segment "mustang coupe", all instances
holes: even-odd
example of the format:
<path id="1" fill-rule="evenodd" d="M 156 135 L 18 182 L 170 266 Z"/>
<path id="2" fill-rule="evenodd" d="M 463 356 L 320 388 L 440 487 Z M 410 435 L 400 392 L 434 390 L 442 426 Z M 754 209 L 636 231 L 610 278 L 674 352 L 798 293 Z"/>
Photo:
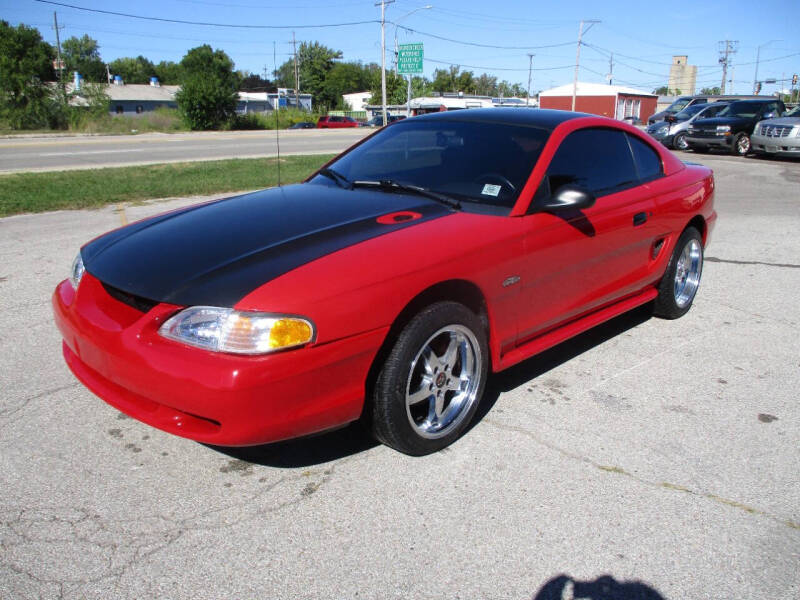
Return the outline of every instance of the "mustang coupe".
<path id="1" fill-rule="evenodd" d="M 162 430 L 205 443 L 232 446 L 255 445 L 320 432 L 360 419 L 382 443 L 412 456 L 434 452 L 455 441 L 473 419 L 490 372 L 498 372 L 634 307 L 650 303 L 656 315 L 673 320 L 689 311 L 700 283 L 704 250 L 715 222 L 713 173 L 707 168 L 682 162 L 638 129 L 614 120 L 571 112 L 496 108 L 438 113 L 395 122 L 350 148 L 300 184 L 280 187 L 184 208 L 119 228 L 82 246 L 69 275 L 53 294 L 54 317 L 63 337 L 63 355 L 70 369 L 87 387 L 118 410 Z"/>

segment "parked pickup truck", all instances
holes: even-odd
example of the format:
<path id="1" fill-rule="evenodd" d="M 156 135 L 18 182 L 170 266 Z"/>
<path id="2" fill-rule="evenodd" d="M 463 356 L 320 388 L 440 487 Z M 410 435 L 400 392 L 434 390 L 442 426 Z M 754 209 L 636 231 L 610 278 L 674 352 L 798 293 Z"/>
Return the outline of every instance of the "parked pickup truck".
<path id="1" fill-rule="evenodd" d="M 735 155 L 746 156 L 751 150 L 751 136 L 757 123 L 762 120 L 781 116 L 785 111 L 785 105 L 781 100 L 774 98 L 765 98 L 758 100 L 745 100 L 732 102 L 714 118 L 698 119 L 689 126 L 686 140 L 689 147 L 696 152 L 707 152 L 712 148 L 719 148 L 727 150 Z"/>

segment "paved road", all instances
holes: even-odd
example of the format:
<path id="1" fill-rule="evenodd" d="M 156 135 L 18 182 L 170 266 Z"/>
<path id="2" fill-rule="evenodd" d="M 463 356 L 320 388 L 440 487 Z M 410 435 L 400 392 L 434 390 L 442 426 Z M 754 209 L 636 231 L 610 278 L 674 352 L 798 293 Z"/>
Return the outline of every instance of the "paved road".
<path id="1" fill-rule="evenodd" d="M 129 220 L 197 200 L 6 218 L 0 224 L 0 598 L 508 598 L 767 599 L 800 597 L 800 405 L 800 312 L 796 306 L 800 291 L 800 164 L 692 156 L 715 167 L 720 216 L 696 304 L 685 318 L 670 322 L 630 314 L 492 379 L 484 412 L 476 426 L 448 450 L 426 458 L 410 458 L 373 444 L 354 427 L 312 439 L 228 453 L 165 434 L 122 416 L 79 385 L 64 366 L 48 299 L 82 241 Z"/>
<path id="2" fill-rule="evenodd" d="M 0 139 L 0 172 L 63 170 L 173 162 L 273 156 L 278 152 L 275 131 L 242 132 L 215 132 L 168 134 L 147 134 L 127 136 L 30 137 Z M 282 154 L 319 154 L 340 152 L 374 130 L 369 127 L 343 130 L 287 130 L 280 133 L 280 149 Z"/>

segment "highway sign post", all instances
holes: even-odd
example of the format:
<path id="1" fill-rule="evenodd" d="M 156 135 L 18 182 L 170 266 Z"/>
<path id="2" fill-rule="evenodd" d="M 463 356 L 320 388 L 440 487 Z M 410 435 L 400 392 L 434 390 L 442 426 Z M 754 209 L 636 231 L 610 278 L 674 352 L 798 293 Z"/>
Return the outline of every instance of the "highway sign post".
<path id="1" fill-rule="evenodd" d="M 410 107 L 411 79 L 412 75 L 421 75 L 423 72 L 423 64 L 424 54 L 423 43 L 416 43 L 412 44 L 398 45 L 398 73 L 404 75 L 408 75 L 407 94 L 407 116 L 410 116 Z"/>

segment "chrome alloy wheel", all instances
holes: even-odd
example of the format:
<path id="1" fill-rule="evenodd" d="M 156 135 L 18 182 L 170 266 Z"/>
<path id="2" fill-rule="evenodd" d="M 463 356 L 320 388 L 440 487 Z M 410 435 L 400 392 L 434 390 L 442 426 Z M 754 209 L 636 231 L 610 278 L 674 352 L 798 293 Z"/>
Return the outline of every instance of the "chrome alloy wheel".
<path id="1" fill-rule="evenodd" d="M 750 150 L 751 144 L 750 139 L 747 135 L 742 135 L 736 142 L 736 146 L 737 152 L 741 155 L 746 155 Z"/>
<path id="2" fill-rule="evenodd" d="M 702 269 L 702 248 L 698 240 L 690 239 L 684 248 L 677 262 L 676 266 L 674 282 L 674 296 L 676 305 L 681 309 L 691 302 L 694 297 L 699 285 Z"/>
<path id="3" fill-rule="evenodd" d="M 425 343 L 412 361 L 406 387 L 406 411 L 410 424 L 417 434 L 424 438 L 433 439 L 445 436 L 457 427 L 469 413 L 476 398 L 480 384 L 483 357 L 476 336 L 467 328 L 456 323 L 439 329 Z"/>

